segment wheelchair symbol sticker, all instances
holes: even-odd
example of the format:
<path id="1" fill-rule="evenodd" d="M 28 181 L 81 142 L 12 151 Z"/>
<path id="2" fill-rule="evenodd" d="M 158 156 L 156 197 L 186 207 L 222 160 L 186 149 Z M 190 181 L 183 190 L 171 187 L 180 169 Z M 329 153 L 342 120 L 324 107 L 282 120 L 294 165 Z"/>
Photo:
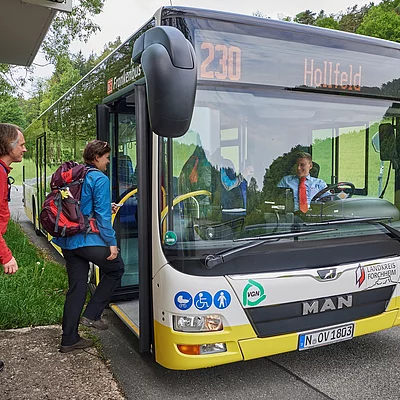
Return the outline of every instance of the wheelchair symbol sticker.
<path id="1" fill-rule="evenodd" d="M 199 310 L 206 310 L 210 308 L 212 304 L 212 297 L 210 293 L 206 291 L 202 291 L 198 293 L 197 293 L 195 297 L 194 298 L 194 303 L 195 307 Z"/>
<path id="2" fill-rule="evenodd" d="M 231 296 L 229 292 L 225 290 L 219 290 L 214 296 L 214 304 L 216 308 L 220 309 L 224 309 L 228 307 L 230 305 L 231 301 Z"/>
<path id="3" fill-rule="evenodd" d="M 191 294 L 185 291 L 181 291 L 175 294 L 174 302 L 177 308 L 181 310 L 187 310 L 192 306 L 193 300 Z"/>

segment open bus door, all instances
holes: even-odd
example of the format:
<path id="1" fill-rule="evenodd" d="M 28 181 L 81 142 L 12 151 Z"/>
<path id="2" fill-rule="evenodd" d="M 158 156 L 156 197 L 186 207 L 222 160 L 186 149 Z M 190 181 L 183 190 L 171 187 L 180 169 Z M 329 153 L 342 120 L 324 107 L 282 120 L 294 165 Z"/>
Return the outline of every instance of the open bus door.
<path id="1" fill-rule="evenodd" d="M 113 310 L 135 334 L 139 339 L 139 351 L 144 352 L 150 351 L 152 342 L 151 311 L 151 261 L 149 255 L 149 246 L 139 246 L 139 243 L 148 243 L 148 224 L 144 223 L 141 230 L 139 221 L 148 221 L 150 217 L 148 202 L 146 199 L 150 182 L 150 155 L 149 131 L 147 119 L 147 112 L 142 112 L 141 118 L 136 111 L 140 109 L 140 103 L 144 102 L 142 109 L 146 110 L 145 99 L 140 100 L 140 88 L 121 97 L 117 98 L 107 105 L 97 105 L 97 138 L 109 142 L 112 149 L 108 171 L 111 185 L 112 200 L 121 205 L 114 219 L 114 228 L 116 232 L 119 249 L 125 265 L 125 272 L 121 279 L 121 283 L 112 297 L 110 306 Z M 101 279 L 100 272 L 96 271 L 94 281 Z M 139 196 L 144 207 L 138 208 Z M 137 124 L 137 119 L 145 123 Z M 142 151 L 137 152 L 139 145 Z M 139 184 L 145 182 L 143 186 Z"/>

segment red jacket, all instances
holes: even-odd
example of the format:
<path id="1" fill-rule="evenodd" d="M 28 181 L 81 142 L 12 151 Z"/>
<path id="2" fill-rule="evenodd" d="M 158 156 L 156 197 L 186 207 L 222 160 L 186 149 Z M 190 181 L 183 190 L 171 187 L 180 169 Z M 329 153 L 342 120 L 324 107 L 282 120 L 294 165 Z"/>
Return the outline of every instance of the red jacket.
<path id="1" fill-rule="evenodd" d="M 3 237 L 7 229 L 8 222 L 10 218 L 10 213 L 8 201 L 8 175 L 11 169 L 11 168 L 0 159 L 0 263 L 4 265 L 11 260 L 12 254 L 5 241 Z"/>

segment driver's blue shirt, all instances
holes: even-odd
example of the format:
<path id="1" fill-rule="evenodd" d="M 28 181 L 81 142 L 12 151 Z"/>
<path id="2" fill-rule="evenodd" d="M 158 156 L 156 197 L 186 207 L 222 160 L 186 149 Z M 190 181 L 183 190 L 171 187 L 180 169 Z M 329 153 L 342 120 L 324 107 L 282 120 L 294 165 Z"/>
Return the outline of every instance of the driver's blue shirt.
<path id="1" fill-rule="evenodd" d="M 300 180 L 296 175 L 289 175 L 283 177 L 277 185 L 278 187 L 283 188 L 288 188 L 292 189 L 294 197 L 294 211 L 299 211 L 299 200 L 298 191 Z M 307 201 L 309 206 L 312 198 L 321 190 L 327 187 L 327 184 L 321 179 L 312 177 L 308 175 L 305 182 L 306 187 Z M 328 191 L 320 197 L 322 197 L 331 195 Z"/>

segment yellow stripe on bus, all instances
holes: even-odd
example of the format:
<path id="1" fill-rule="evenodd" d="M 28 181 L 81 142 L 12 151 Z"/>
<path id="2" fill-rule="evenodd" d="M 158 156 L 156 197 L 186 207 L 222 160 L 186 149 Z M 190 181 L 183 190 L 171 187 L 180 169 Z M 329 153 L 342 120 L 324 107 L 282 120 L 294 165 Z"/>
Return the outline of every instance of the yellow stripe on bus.
<path id="1" fill-rule="evenodd" d="M 137 327 L 121 309 L 117 304 L 111 303 L 110 302 L 110 307 L 118 316 L 137 336 L 138 338 L 140 335 L 140 331 L 139 327 Z"/>

